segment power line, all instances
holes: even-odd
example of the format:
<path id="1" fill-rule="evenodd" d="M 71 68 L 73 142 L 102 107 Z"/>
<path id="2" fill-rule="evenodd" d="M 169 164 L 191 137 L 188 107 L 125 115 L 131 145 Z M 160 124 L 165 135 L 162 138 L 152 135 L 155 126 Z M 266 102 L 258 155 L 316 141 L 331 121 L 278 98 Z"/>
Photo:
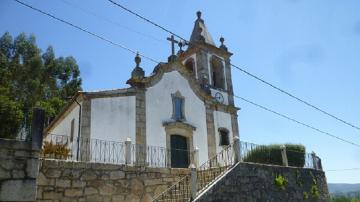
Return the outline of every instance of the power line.
<path id="1" fill-rule="evenodd" d="M 40 13 L 50 17 L 61 22 L 71 26 L 77 29 L 100 39 L 106 42 L 119 47 L 132 53 L 138 53 L 133 50 L 121 44 L 116 43 L 101 36 L 71 23 L 69 22 L 54 16 L 46 12 L 36 8 L 18 0 L 13 0 L 23 5 Z M 234 97 L 241 99 L 249 103 L 280 116 L 294 122 L 314 130 L 342 141 L 351 144 L 355 146 L 360 147 L 360 145 L 357 144 L 352 142 L 323 131 L 314 127 L 296 120 L 287 116 L 255 103 L 239 96 L 235 95 L 234 96 Z M 145 58 L 153 62 L 158 63 L 158 62 L 150 57 L 140 54 L 138 54 Z"/>
<path id="2" fill-rule="evenodd" d="M 84 8 L 74 4 L 73 3 L 66 0 L 59 0 L 66 4 L 74 8 L 82 11 L 83 12 L 93 16 L 99 19 L 114 25 L 118 27 L 126 30 L 137 34 L 148 38 L 159 42 L 166 43 L 167 43 L 166 41 L 145 33 L 138 31 L 127 26 L 121 24 L 106 17 L 99 15 L 95 12 Z"/>
<path id="3" fill-rule="evenodd" d="M 266 85 L 267 85 L 284 94 L 308 106 L 322 113 L 343 123 L 351 127 L 360 131 L 360 127 L 355 125 L 324 110 L 306 101 L 279 87 L 261 78 L 238 66 L 231 63 L 230 64 L 231 66 L 239 70 L 249 76 L 261 82 Z M 118 3 L 113 0 L 108 0 L 108 1 L 126 11 L 153 25 L 168 33 L 177 37 L 191 45 L 196 46 L 201 49 L 203 49 L 203 48 L 194 44 L 177 34 L 168 29 L 149 19 L 137 13 L 122 5 Z"/>
<path id="4" fill-rule="evenodd" d="M 349 171 L 356 170 L 360 170 L 360 168 L 347 168 L 343 169 L 334 169 L 326 170 L 324 171 L 328 172 L 331 171 L 329 172 L 336 171 Z"/>
<path id="5" fill-rule="evenodd" d="M 281 113 L 275 111 L 249 100 L 239 96 L 235 95 L 233 96 L 257 107 L 272 113 L 284 118 L 290 121 L 294 122 L 303 126 L 311 129 L 323 134 L 337 139 L 341 141 L 352 145 L 358 147 L 360 147 L 360 145 L 356 143 L 350 141 L 339 137 L 330 133 L 319 129 L 315 127 L 305 123 L 299 121 L 295 119 Z"/>
<path id="6" fill-rule="evenodd" d="M 13 0 L 16 2 L 22 5 L 40 13 L 49 17 L 56 20 L 68 25 L 79 30 L 108 43 L 121 48 L 134 54 L 137 54 L 138 52 L 127 47 L 126 46 L 119 43 L 114 42 L 100 35 L 87 30 L 88 29 L 83 28 L 72 23 L 62 19 L 44 11 L 34 7 L 19 0 Z M 151 58 L 139 53 L 139 55 L 155 63 L 159 63 L 159 62 Z"/>

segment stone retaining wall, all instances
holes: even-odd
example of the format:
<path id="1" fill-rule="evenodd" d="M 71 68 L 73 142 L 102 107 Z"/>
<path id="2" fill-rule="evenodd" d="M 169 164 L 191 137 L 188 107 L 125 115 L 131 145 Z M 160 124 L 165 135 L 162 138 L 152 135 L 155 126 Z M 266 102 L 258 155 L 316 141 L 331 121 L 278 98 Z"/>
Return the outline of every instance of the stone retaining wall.
<path id="1" fill-rule="evenodd" d="M 201 202 L 230 201 L 239 202 L 257 201 L 278 202 L 326 201 L 330 201 L 326 180 L 325 173 L 319 170 L 289 167 L 277 166 L 273 166 L 251 163 L 239 163 L 216 183 L 210 187 L 201 195 L 194 201 Z M 288 182 L 282 186 L 275 183 L 275 178 L 279 179 L 282 178 Z"/>
<path id="2" fill-rule="evenodd" d="M 69 162 L 65 161 L 49 160 L 42 160 L 40 167 L 37 189 L 37 201 L 110 201 L 114 202 L 119 201 L 124 201 L 128 202 L 135 201 L 151 201 L 152 197 L 157 195 L 163 191 L 168 187 L 180 179 L 184 175 L 189 173 L 189 169 L 150 168 L 138 167 L 132 167 L 120 165 L 93 163 Z"/>
<path id="3" fill-rule="evenodd" d="M 38 161 L 39 151 L 32 149 L 32 143 L 30 142 L 6 139 L 0 139 L 0 201 L 34 201 L 36 194 L 36 181 L 38 166 Z"/>

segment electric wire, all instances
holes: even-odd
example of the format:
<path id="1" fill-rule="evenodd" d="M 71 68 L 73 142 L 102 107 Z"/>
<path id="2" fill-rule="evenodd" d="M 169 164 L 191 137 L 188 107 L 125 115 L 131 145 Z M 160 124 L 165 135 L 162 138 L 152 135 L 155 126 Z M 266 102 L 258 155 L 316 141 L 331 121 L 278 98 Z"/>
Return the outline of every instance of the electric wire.
<path id="1" fill-rule="evenodd" d="M 65 4 L 81 11 L 83 11 L 82 12 L 95 17 L 103 21 L 107 22 L 116 26 L 120 28 L 137 34 L 162 43 L 168 43 L 164 40 L 162 40 L 149 34 L 144 33 L 131 28 L 127 26 L 121 24 L 108 18 L 98 14 L 92 10 L 86 9 L 75 4 L 66 0 L 59 0 L 61 1 Z"/>
<path id="2" fill-rule="evenodd" d="M 342 169 L 334 169 L 324 170 L 327 172 L 344 171 L 347 171 L 360 170 L 360 168 L 346 168 Z"/>
<path id="3" fill-rule="evenodd" d="M 49 13 L 34 7 L 19 0 L 13 0 L 16 2 L 22 5 L 40 13 L 49 17 L 56 20 L 68 25 L 79 30 L 108 43 L 121 48 L 130 52 L 134 54 L 138 54 L 144 58 L 151 61 L 155 63 L 159 63 L 158 61 L 139 53 L 139 52 L 136 51 L 129 48 L 122 44 L 114 42 L 98 34 L 92 32 L 86 29 L 76 25 L 68 21 L 64 20 Z"/>
<path id="4" fill-rule="evenodd" d="M 350 141 L 344 139 L 324 131 L 304 123 L 297 120 L 288 116 L 275 111 L 261 105 L 255 103 L 242 97 L 235 95 L 233 96 L 253 105 L 284 118 L 301 125 L 316 131 L 320 133 L 324 134 L 337 139 L 341 141 L 345 142 L 354 146 L 360 147 L 360 145 Z M 46 12 L 29 5 L 19 0 L 13 0 L 27 7 L 45 15 L 66 24 L 71 26 L 79 30 L 96 37 L 106 42 L 119 47 L 132 53 L 136 54 L 137 52 L 120 44 L 116 43 L 97 34 L 91 32 L 85 29 L 73 24 L 69 22 L 54 16 Z M 138 54 L 145 58 L 153 62 L 158 63 L 158 62 L 150 57 L 146 56 L 142 54 Z"/>
<path id="5" fill-rule="evenodd" d="M 246 70 L 245 69 L 231 63 L 230 64 L 231 66 L 239 70 L 249 76 L 278 91 L 314 109 L 326 115 L 351 127 L 360 131 L 360 127 L 347 121 L 332 114 L 306 101 L 279 87 L 265 80 Z M 108 1 L 126 11 L 153 25 L 168 33 L 173 35 L 179 38 L 187 43 L 202 49 L 202 47 L 198 46 L 196 45 L 198 44 L 193 44 L 189 41 L 174 32 L 143 16 L 118 3 L 113 0 L 108 0 Z"/>
<path id="6" fill-rule="evenodd" d="M 319 129 L 310 125 L 299 121 L 295 119 L 283 114 L 270 109 L 266 107 L 249 100 L 239 96 L 235 95 L 233 96 L 244 101 L 250 104 L 267 111 L 277 115 L 286 119 L 290 121 L 294 122 L 303 126 L 311 129 L 323 134 L 337 139 L 341 141 L 352 145 L 358 147 L 360 147 L 360 144 L 355 143 L 337 136 L 325 131 Z"/>

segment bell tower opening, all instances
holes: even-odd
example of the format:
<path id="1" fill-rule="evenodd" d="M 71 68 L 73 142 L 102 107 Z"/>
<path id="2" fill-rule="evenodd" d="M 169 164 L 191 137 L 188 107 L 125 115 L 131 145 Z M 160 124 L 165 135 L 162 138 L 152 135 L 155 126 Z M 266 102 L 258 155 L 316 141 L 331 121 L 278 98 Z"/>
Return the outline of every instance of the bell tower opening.
<path id="1" fill-rule="evenodd" d="M 193 75 L 195 75 L 195 67 L 194 69 L 195 64 L 194 59 L 190 58 L 191 59 L 186 60 L 185 65 L 186 69 Z"/>
<path id="2" fill-rule="evenodd" d="M 215 56 L 212 56 L 210 62 L 210 70 L 212 82 L 212 86 L 216 88 L 225 89 L 225 85 L 224 70 L 223 64 L 221 59 Z"/>

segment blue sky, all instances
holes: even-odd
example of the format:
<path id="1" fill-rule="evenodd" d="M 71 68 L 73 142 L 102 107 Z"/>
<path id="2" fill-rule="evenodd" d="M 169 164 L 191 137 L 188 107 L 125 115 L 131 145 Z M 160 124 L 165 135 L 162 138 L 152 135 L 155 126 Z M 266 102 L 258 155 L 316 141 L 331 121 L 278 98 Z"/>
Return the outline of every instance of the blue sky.
<path id="1" fill-rule="evenodd" d="M 207 26 L 217 44 L 220 36 L 225 36 L 225 43 L 233 54 L 232 63 L 238 65 L 276 85 L 356 125 L 360 125 L 359 109 L 360 97 L 360 11 L 360 1 L 350 0 L 343 1 L 329 0 L 310 1 L 300 0 L 248 1 L 243 0 L 223 1 L 164 1 L 118 1 L 128 7 L 144 15 L 184 37 L 189 39 L 196 16 L 196 11 L 201 10 Z M 135 65 L 134 55 L 24 7 L 11 0 L 2 0 L 0 4 L 0 34 L 9 31 L 14 37 L 21 32 L 36 34 L 38 46 L 44 51 L 49 44 L 53 46 L 57 56 L 74 56 L 80 66 L 84 90 L 110 89 L 128 87 L 125 83 Z M 165 40 L 168 34 L 126 13 L 105 0 L 88 1 L 55 0 L 51 1 L 39 0 L 35 1 L 23 0 L 30 4 L 106 37 L 160 61 L 165 61 L 170 52 L 170 44 Z M 360 167 L 360 149 L 288 121 L 236 99 L 236 105 L 240 107 L 239 122 L 241 140 L 259 144 L 292 142 L 304 144 L 309 152 L 314 151 L 322 158 L 324 169 L 336 169 Z M 360 132 L 307 107 L 243 74 L 234 68 L 232 71 L 235 94 L 239 95 L 333 134 L 360 144 Z M 350 171 L 326 172 L 328 182 L 360 183 L 360 170 Z M 145 70 L 147 75 L 152 71 L 155 64 L 144 59 L 141 65 Z"/>

